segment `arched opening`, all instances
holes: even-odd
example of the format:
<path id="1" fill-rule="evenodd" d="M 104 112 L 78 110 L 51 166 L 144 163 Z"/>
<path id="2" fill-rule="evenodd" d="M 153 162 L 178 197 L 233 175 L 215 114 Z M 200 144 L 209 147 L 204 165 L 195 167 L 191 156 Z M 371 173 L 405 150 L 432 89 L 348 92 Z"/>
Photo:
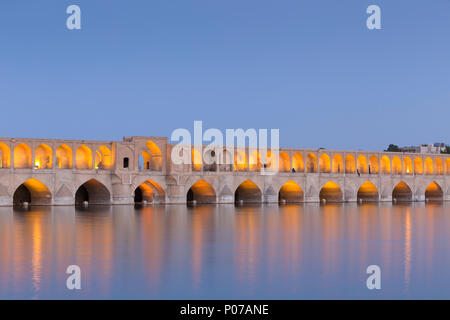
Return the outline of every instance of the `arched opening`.
<path id="1" fill-rule="evenodd" d="M 38 180 L 33 178 L 31 178 L 19 186 L 14 193 L 13 198 L 13 205 L 22 205 L 25 201 L 29 204 L 36 205 L 51 205 L 52 200 L 52 196 L 47 186 Z"/>
<path id="2" fill-rule="evenodd" d="M 160 148 L 154 142 L 150 140 L 144 145 L 148 148 L 141 154 L 144 158 L 145 164 L 145 170 L 160 171 L 162 170 L 162 154 Z"/>
<path id="3" fill-rule="evenodd" d="M 360 202 L 375 202 L 379 201 L 379 195 L 378 191 L 376 187 L 372 182 L 368 181 L 366 181 L 366 182 L 362 184 L 357 193 L 357 201 Z"/>
<path id="4" fill-rule="evenodd" d="M 291 170 L 290 158 L 288 154 L 285 152 L 281 152 L 279 155 L 279 171 L 282 172 L 290 172 Z"/>
<path id="5" fill-rule="evenodd" d="M 235 166 L 235 171 L 247 171 L 247 165 L 248 161 L 247 156 L 245 150 L 240 149 L 236 149 L 238 150 L 235 150 L 234 162 Z"/>
<path id="6" fill-rule="evenodd" d="M 398 183 L 394 189 L 392 193 L 392 197 L 393 201 L 402 202 L 411 202 L 412 200 L 412 192 L 408 185 L 404 182 L 403 181 L 399 183 Z"/>
<path id="7" fill-rule="evenodd" d="M 111 152 L 109 148 L 105 146 L 100 146 L 98 150 L 96 150 L 95 161 L 95 169 L 99 169 L 100 170 L 104 169 L 106 170 L 111 169 L 112 165 L 112 156 Z"/>
<path id="8" fill-rule="evenodd" d="M 68 169 L 72 168 L 72 149 L 66 145 L 64 144 L 63 144 L 56 149 L 56 162 L 57 168 L 62 169 Z"/>
<path id="9" fill-rule="evenodd" d="M 330 157 L 326 154 L 324 152 L 319 158 L 319 171 L 322 173 L 330 173 L 331 165 L 330 161 Z"/>
<path id="10" fill-rule="evenodd" d="M 211 204 L 216 203 L 216 193 L 214 189 L 210 184 L 203 180 L 199 180 L 193 185 L 192 185 L 187 194 L 187 203 L 192 204 L 195 200 L 195 203 L 200 204 Z"/>
<path id="11" fill-rule="evenodd" d="M 0 142 L 0 168 L 10 168 L 10 148 L 5 144 Z"/>
<path id="12" fill-rule="evenodd" d="M 85 201 L 89 203 L 89 205 L 107 205 L 111 204 L 111 198 L 110 193 L 106 187 L 101 183 L 95 179 L 91 179 L 80 186 L 76 192 L 75 197 L 75 205 L 82 205 Z"/>
<path id="13" fill-rule="evenodd" d="M 316 173 L 317 171 L 317 158 L 313 153 L 309 153 L 306 159 L 306 172 L 309 173 Z"/>
<path id="14" fill-rule="evenodd" d="M 442 189 L 437 183 L 433 181 L 426 189 L 425 192 L 425 198 L 427 201 L 438 202 L 443 201 L 443 193 Z"/>
<path id="15" fill-rule="evenodd" d="M 365 156 L 361 155 L 357 158 L 357 168 L 360 174 L 366 174 L 367 172 L 368 167 L 367 158 Z"/>
<path id="16" fill-rule="evenodd" d="M 446 173 L 447 175 L 450 174 L 450 158 L 447 158 L 445 162 L 446 169 Z"/>
<path id="17" fill-rule="evenodd" d="M 304 161 L 303 156 L 299 153 L 294 154 L 294 155 L 292 159 L 292 168 L 297 172 L 304 172 Z"/>
<path id="18" fill-rule="evenodd" d="M 195 148 L 192 148 L 192 170 L 195 171 L 201 171 L 202 169 L 202 156 L 200 151 Z"/>
<path id="19" fill-rule="evenodd" d="M 442 159 L 440 158 L 436 158 L 435 163 L 435 174 L 442 175 L 444 174 L 444 164 Z"/>
<path id="20" fill-rule="evenodd" d="M 32 166 L 32 157 L 31 148 L 27 145 L 25 143 L 21 143 L 14 148 L 14 168 L 31 168 Z"/>
<path id="21" fill-rule="evenodd" d="M 403 174 L 408 175 L 412 175 L 413 173 L 413 165 L 412 161 L 409 157 L 405 157 L 403 160 Z"/>
<path id="22" fill-rule="evenodd" d="M 266 154 L 265 160 L 263 157 L 263 164 L 265 167 L 265 171 L 271 172 L 275 172 L 277 171 L 279 167 L 278 162 L 279 162 L 279 158 L 277 154 L 270 151 L 269 150 Z"/>
<path id="23" fill-rule="evenodd" d="M 351 155 L 347 155 L 345 159 L 345 173 L 354 174 L 356 170 L 355 165 L 355 158 Z"/>
<path id="24" fill-rule="evenodd" d="M 262 166 L 260 153 L 259 152 L 255 150 L 250 153 L 249 162 L 249 170 L 252 171 L 258 172 L 261 170 Z"/>
<path id="25" fill-rule="evenodd" d="M 51 169 L 52 167 L 52 149 L 48 146 L 49 145 L 43 144 L 36 148 L 35 155 L 35 162 L 34 164 L 36 169 Z"/>
<path id="26" fill-rule="evenodd" d="M 423 162 L 421 158 L 420 157 L 416 157 L 414 160 L 414 173 L 415 175 L 419 174 L 423 174 Z"/>
<path id="27" fill-rule="evenodd" d="M 373 155 L 369 159 L 369 173 L 372 174 L 378 174 L 379 172 L 379 162 L 377 157 Z"/>
<path id="28" fill-rule="evenodd" d="M 332 202 L 342 202 L 343 200 L 343 193 L 341 189 L 335 182 L 331 181 L 328 181 L 321 189 L 319 195 L 320 201 L 322 202 L 325 200 L 327 203 Z"/>
<path id="29" fill-rule="evenodd" d="M 390 159 L 386 156 L 382 156 L 381 159 L 381 174 L 390 174 L 391 172 Z"/>
<path id="30" fill-rule="evenodd" d="M 304 194 L 302 189 L 298 184 L 291 180 L 289 180 L 282 186 L 279 192 L 279 201 L 281 202 L 292 203 L 296 203 L 303 202 L 304 200 Z"/>
<path id="31" fill-rule="evenodd" d="M 392 160 L 392 173 L 398 175 L 402 173 L 402 167 L 401 163 L 402 163 L 400 158 L 396 156 L 394 156 Z"/>
<path id="32" fill-rule="evenodd" d="M 155 182 L 151 180 L 147 180 L 141 184 L 135 189 L 134 194 L 134 203 L 141 203 L 145 201 L 149 203 L 159 204 L 165 202 L 165 194 L 164 190 L 160 185 Z"/>
<path id="33" fill-rule="evenodd" d="M 334 156 L 332 160 L 332 173 L 342 173 L 344 169 L 343 159 L 341 155 L 338 154 L 334 155 Z"/>
<path id="34" fill-rule="evenodd" d="M 92 169 L 92 152 L 90 148 L 84 145 L 83 145 L 76 149 L 76 169 Z"/>
<path id="35" fill-rule="evenodd" d="M 427 157 L 424 162 L 425 170 L 425 174 L 428 175 L 432 175 L 433 173 L 433 160 L 431 158 Z"/>
<path id="36" fill-rule="evenodd" d="M 262 193 L 258 186 L 253 182 L 249 180 L 245 180 L 245 181 L 241 183 L 238 187 L 235 192 L 235 202 L 238 203 L 260 203 L 262 200 Z"/>

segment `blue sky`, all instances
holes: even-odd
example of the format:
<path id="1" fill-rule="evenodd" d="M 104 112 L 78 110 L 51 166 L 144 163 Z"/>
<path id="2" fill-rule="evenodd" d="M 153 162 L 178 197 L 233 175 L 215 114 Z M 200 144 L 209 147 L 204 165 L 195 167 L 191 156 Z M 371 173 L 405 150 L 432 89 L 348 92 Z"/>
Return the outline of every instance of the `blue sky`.
<path id="1" fill-rule="evenodd" d="M 5 0 L 0 5 L 0 104 L 3 116 L 0 136 L 113 140 L 132 135 L 167 136 L 176 128 L 193 128 L 193 120 L 202 120 L 205 128 L 280 128 L 281 146 L 341 149 L 383 149 L 390 143 L 405 145 L 442 141 L 450 143 L 449 117 L 450 113 L 450 40 L 450 0 L 419 1 L 309 0 L 144 0 L 123 1 L 103 0 L 47 0 L 43 1 Z M 82 12 L 82 31 L 69 31 L 66 27 L 66 8 L 72 4 L 80 5 Z M 380 5 L 382 12 L 382 30 L 371 31 L 366 28 L 366 8 L 371 4 Z"/>

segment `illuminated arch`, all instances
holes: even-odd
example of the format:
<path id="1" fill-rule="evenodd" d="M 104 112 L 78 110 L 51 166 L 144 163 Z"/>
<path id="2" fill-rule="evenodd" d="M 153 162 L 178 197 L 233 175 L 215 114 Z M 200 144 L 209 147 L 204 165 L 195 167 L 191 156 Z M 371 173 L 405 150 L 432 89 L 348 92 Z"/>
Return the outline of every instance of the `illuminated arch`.
<path id="1" fill-rule="evenodd" d="M 428 201 L 443 201 L 443 192 L 441 187 L 437 183 L 433 181 L 426 189 L 425 192 L 425 199 Z"/>
<path id="2" fill-rule="evenodd" d="M 427 175 L 432 175 L 433 173 L 433 160 L 431 158 L 427 157 L 424 162 L 424 173 Z"/>
<path id="3" fill-rule="evenodd" d="M 263 163 L 267 164 L 266 165 L 266 171 L 275 172 L 279 167 L 279 163 L 278 165 L 279 159 L 279 157 L 277 157 L 277 154 L 270 151 L 268 151 L 266 155 L 266 159 L 263 159 Z"/>
<path id="4" fill-rule="evenodd" d="M 255 150 L 250 153 L 249 162 L 249 170 L 252 171 L 261 171 L 262 166 L 260 153 L 257 151 Z"/>
<path id="5" fill-rule="evenodd" d="M 285 152 L 281 152 L 279 155 L 279 171 L 282 172 L 290 172 L 291 170 L 291 166 L 290 159 L 289 155 Z"/>
<path id="6" fill-rule="evenodd" d="M 9 146 L 8 146 L 5 144 L 0 142 L 0 168 L 10 168 L 11 163 L 10 162 L 11 152 Z"/>
<path id="7" fill-rule="evenodd" d="M 355 168 L 355 158 L 351 155 L 347 155 L 345 159 L 345 173 L 349 173 L 351 174 L 355 173 L 356 169 Z"/>
<path id="8" fill-rule="evenodd" d="M 51 205 L 52 200 L 52 196 L 47 186 L 40 181 L 34 178 L 31 178 L 19 186 L 15 191 L 13 197 L 13 205 L 19 205 L 25 202 L 34 205 Z"/>
<path id="9" fill-rule="evenodd" d="M 330 173 L 331 166 L 330 157 L 326 154 L 324 153 L 320 155 L 319 160 L 319 171 L 322 173 Z"/>
<path id="10" fill-rule="evenodd" d="M 438 158 L 435 159 L 435 174 L 442 175 L 444 174 L 444 163 L 442 159 L 438 157 Z"/>
<path id="11" fill-rule="evenodd" d="M 138 186 L 135 190 L 133 195 L 135 203 L 141 203 L 145 201 L 152 203 L 165 203 L 165 192 L 163 188 L 159 184 L 154 181 L 149 179 Z"/>
<path id="12" fill-rule="evenodd" d="M 76 149 L 76 169 L 92 169 L 92 152 L 90 148 L 85 145 L 83 145 Z"/>
<path id="13" fill-rule="evenodd" d="M 258 186 L 253 182 L 250 180 L 245 180 L 245 181 L 241 183 L 238 187 L 235 192 L 235 202 L 238 203 L 242 202 L 243 203 L 260 203 L 262 200 L 262 193 Z"/>
<path id="14" fill-rule="evenodd" d="M 284 201 L 287 203 L 294 203 L 303 202 L 304 200 L 304 194 L 302 189 L 298 184 L 291 180 L 289 180 L 280 188 L 279 195 L 279 202 Z"/>
<path id="15" fill-rule="evenodd" d="M 293 169 L 297 172 L 304 172 L 304 160 L 303 156 L 299 153 L 295 153 L 292 159 L 292 165 Z"/>
<path id="16" fill-rule="evenodd" d="M 192 170 L 195 171 L 201 171 L 202 167 L 202 155 L 200 151 L 195 148 L 192 148 Z"/>
<path id="17" fill-rule="evenodd" d="M 447 158 L 445 162 L 446 172 L 447 175 L 450 174 L 450 158 Z"/>
<path id="18" fill-rule="evenodd" d="M 145 143 L 145 145 L 147 149 L 141 152 L 140 158 L 143 162 L 143 169 L 148 170 L 157 171 L 161 171 L 162 169 L 162 154 L 160 148 L 152 141 L 150 140 Z"/>
<path id="19" fill-rule="evenodd" d="M 319 196 L 321 203 L 324 199 L 327 203 L 330 202 L 342 202 L 343 200 L 343 193 L 341 189 L 335 182 L 331 181 L 329 181 L 322 187 L 320 191 Z"/>
<path id="20" fill-rule="evenodd" d="M 367 159 L 364 155 L 360 155 L 357 159 L 357 168 L 359 172 L 359 173 L 364 174 L 368 173 L 367 172 L 368 166 Z"/>
<path id="21" fill-rule="evenodd" d="M 420 157 L 416 157 L 414 160 L 414 174 L 423 174 L 423 161 Z"/>
<path id="22" fill-rule="evenodd" d="M 412 158 L 406 157 L 403 160 L 403 174 L 408 175 L 412 175 L 413 173 L 413 163 L 411 159 Z"/>
<path id="23" fill-rule="evenodd" d="M 36 148 L 35 155 L 35 161 L 34 165 L 36 169 L 51 169 L 52 167 L 52 150 L 49 146 L 45 144 L 42 144 Z"/>
<path id="24" fill-rule="evenodd" d="M 412 192 L 410 188 L 405 182 L 401 181 L 401 182 L 397 184 L 393 190 L 392 195 L 392 199 L 393 201 L 402 202 L 411 202 L 412 200 Z"/>
<path id="25" fill-rule="evenodd" d="M 375 202 L 379 201 L 379 195 L 378 190 L 375 185 L 371 182 L 370 181 L 366 181 L 366 182 L 362 184 L 357 193 L 357 198 L 358 202 Z"/>
<path id="26" fill-rule="evenodd" d="M 306 168 L 305 168 L 307 173 L 313 173 L 317 172 L 317 158 L 313 153 L 309 153 L 307 156 L 306 161 Z"/>
<path id="27" fill-rule="evenodd" d="M 105 146 L 100 146 L 98 150 L 96 150 L 95 161 L 95 169 L 111 169 L 113 161 L 112 160 L 112 154 L 109 148 Z"/>
<path id="28" fill-rule="evenodd" d="M 342 156 L 338 154 L 335 154 L 332 160 L 332 173 L 343 173 L 344 169 L 344 164 Z"/>
<path id="29" fill-rule="evenodd" d="M 373 174 L 378 174 L 379 172 L 379 163 L 378 158 L 374 155 L 372 155 L 369 159 L 370 173 Z"/>
<path id="30" fill-rule="evenodd" d="M 87 201 L 91 205 L 107 205 L 111 204 L 111 196 L 109 191 L 107 187 L 100 182 L 94 179 L 90 179 L 79 187 L 76 192 L 75 197 L 75 204 L 80 205 Z"/>
<path id="31" fill-rule="evenodd" d="M 200 204 L 217 203 L 216 193 L 213 187 L 209 183 L 204 180 L 200 180 L 192 185 L 187 194 L 187 203 L 189 204 L 195 201 Z"/>
<path id="32" fill-rule="evenodd" d="M 57 168 L 62 169 L 68 169 L 72 168 L 73 164 L 73 160 L 72 159 L 73 157 L 71 148 L 64 144 L 63 144 L 56 149 L 56 160 Z"/>
<path id="33" fill-rule="evenodd" d="M 390 174 L 391 172 L 391 170 L 390 159 L 385 155 L 381 157 L 380 163 L 381 173 L 384 174 Z"/>
<path id="34" fill-rule="evenodd" d="M 247 171 L 248 165 L 247 166 L 248 161 L 247 156 L 245 150 L 240 149 L 236 149 L 234 158 L 235 171 Z"/>
<path id="35" fill-rule="evenodd" d="M 30 147 L 24 143 L 21 143 L 14 148 L 14 168 L 31 168 L 32 166 L 32 152 Z"/>
<path id="36" fill-rule="evenodd" d="M 400 158 L 396 156 L 394 156 L 392 160 L 392 173 L 397 175 L 402 173 L 402 163 Z"/>

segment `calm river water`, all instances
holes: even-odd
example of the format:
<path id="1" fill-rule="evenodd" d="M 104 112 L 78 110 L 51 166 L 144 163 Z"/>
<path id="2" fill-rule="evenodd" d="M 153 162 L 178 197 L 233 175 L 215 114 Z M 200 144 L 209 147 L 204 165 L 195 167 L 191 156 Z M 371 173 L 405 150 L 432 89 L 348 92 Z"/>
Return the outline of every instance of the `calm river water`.
<path id="1" fill-rule="evenodd" d="M 359 205 L 355 204 L 329 205 L 308 204 L 296 206 L 275 206 L 236 207 L 232 205 L 202 206 L 191 208 L 176 205 L 136 208 L 132 206 L 99 207 L 82 210 L 71 207 L 33 208 L 27 211 L 0 208 L 0 298 L 5 299 L 106 299 L 343 299 L 356 298 L 369 299 L 392 298 L 450 298 L 450 204 L 433 204 L 415 203 L 408 205 Z M 380 266 L 382 274 L 381 290 L 368 290 L 366 286 L 366 267 L 374 264 Z M 77 264 L 81 269 L 81 290 L 67 290 L 66 285 L 66 267 Z"/>

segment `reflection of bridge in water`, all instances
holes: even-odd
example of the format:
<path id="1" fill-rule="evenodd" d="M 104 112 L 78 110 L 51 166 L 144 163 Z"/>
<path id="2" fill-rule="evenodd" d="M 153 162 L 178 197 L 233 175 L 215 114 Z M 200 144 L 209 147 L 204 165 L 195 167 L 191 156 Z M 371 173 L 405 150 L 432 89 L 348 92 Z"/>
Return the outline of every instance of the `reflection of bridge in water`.
<path id="1" fill-rule="evenodd" d="M 36 205 L 69 205 L 80 204 L 86 201 L 90 204 L 131 204 L 145 201 L 155 203 L 185 203 L 191 201 L 199 203 L 228 203 L 241 202 L 246 203 L 277 202 L 318 202 L 323 199 L 328 202 L 357 201 L 367 202 L 386 201 L 435 201 L 450 200 L 447 181 L 450 176 L 450 157 L 446 155 L 353 151 L 339 151 L 281 148 L 278 158 L 268 152 L 264 157 L 257 151 L 245 149 L 223 150 L 219 147 L 204 146 L 200 152 L 193 148 L 190 155 L 191 163 L 178 165 L 173 163 L 170 158 L 173 146 L 166 138 L 138 137 L 127 137 L 120 141 L 108 142 L 94 141 L 30 139 L 0 139 L 0 205 L 6 206 L 26 202 Z"/>

